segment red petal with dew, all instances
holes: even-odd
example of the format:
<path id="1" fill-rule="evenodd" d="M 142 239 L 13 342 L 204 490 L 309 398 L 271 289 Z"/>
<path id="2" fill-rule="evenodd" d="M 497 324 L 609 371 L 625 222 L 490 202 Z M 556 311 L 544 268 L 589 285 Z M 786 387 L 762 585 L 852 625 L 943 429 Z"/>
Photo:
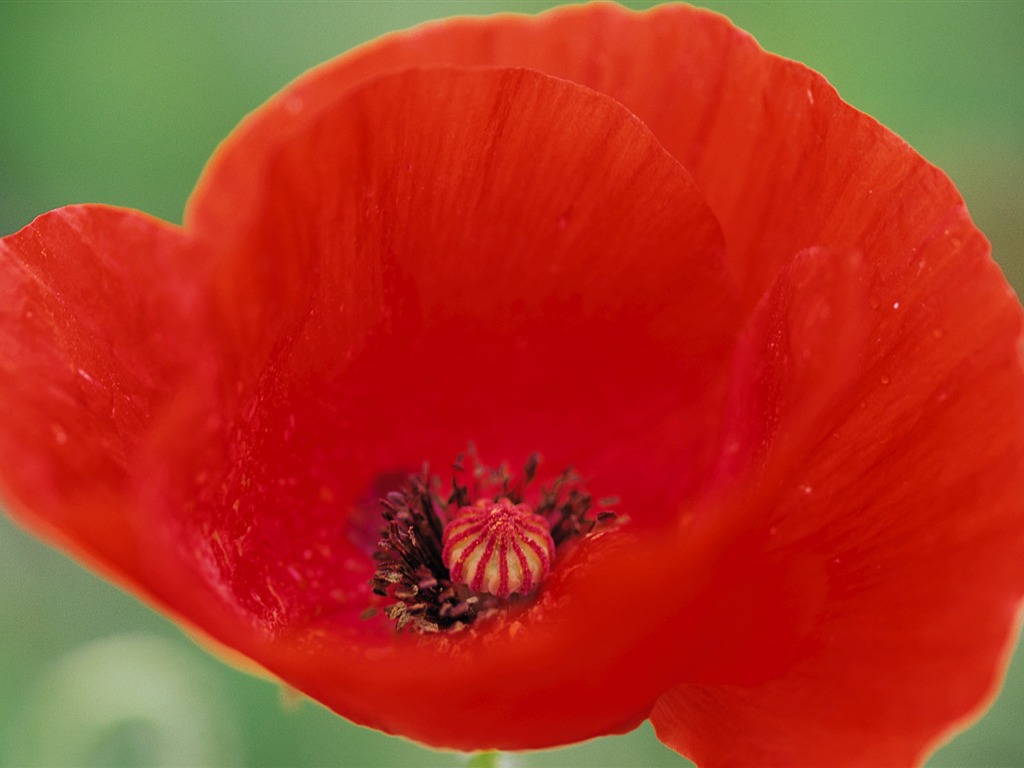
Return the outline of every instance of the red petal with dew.
<path id="1" fill-rule="evenodd" d="M 600 614 L 550 606 L 567 599 L 582 606 L 605 580 L 581 580 L 563 594 L 554 584 L 514 638 L 497 630 L 453 644 L 453 653 L 395 636 L 389 624 L 361 622 L 372 565 L 365 547 L 353 538 L 351 517 L 381 477 L 427 460 L 442 471 L 471 439 L 488 455 L 519 462 L 538 449 L 552 467 L 572 463 L 628 506 L 638 528 L 671 524 L 687 490 L 699 482 L 721 388 L 716 385 L 736 329 L 732 284 L 725 275 L 720 231 L 686 173 L 622 106 L 591 91 L 529 71 L 471 72 L 437 70 L 382 77 L 282 132 L 260 179 L 269 194 L 254 209 L 242 209 L 248 191 L 225 187 L 220 196 L 239 196 L 231 221 L 245 233 L 217 274 L 226 343 L 243 385 L 235 416 L 213 436 L 224 476 L 205 483 L 217 496 L 200 496 L 177 538 L 207 549 L 211 584 L 272 633 L 299 633 L 306 638 L 253 654 L 276 672 L 349 717 L 436 744 L 466 748 L 543 746 L 630 727 L 645 716 L 664 681 L 666 652 L 646 654 L 643 666 L 629 651 L 651 633 L 649 617 L 618 630 L 618 612 L 659 597 L 638 598 L 634 549 L 621 555 L 632 567 L 615 568 Z M 301 628 L 314 619 L 324 639 Z M 380 656 L 379 664 L 365 660 L 368 645 Z M 188 423 L 176 431 L 191 438 L 197 431 Z M 439 694 L 447 701 L 442 711 L 430 704 Z M 678 430 L 704 420 L 708 429 Z"/>
<path id="2" fill-rule="evenodd" d="M 831 311 L 821 295 L 812 301 L 840 318 L 855 314 L 858 321 L 828 324 L 839 336 L 823 344 L 803 387 L 813 404 L 781 414 L 750 409 L 779 385 L 790 402 L 771 402 L 779 410 L 800 402 L 798 393 L 784 388 L 791 379 L 792 361 L 779 361 L 770 372 L 749 357 L 743 370 L 766 380 L 736 379 L 736 386 L 754 399 L 736 401 L 724 427 L 723 450 L 747 437 L 746 451 L 763 447 L 772 432 L 790 445 L 775 447 L 769 475 L 781 484 L 788 456 L 826 424 L 829 407 L 870 401 L 857 393 L 855 371 L 861 369 L 860 388 L 873 387 L 877 398 L 892 397 L 892 373 L 881 373 L 866 349 L 930 343 L 945 365 L 920 371 L 929 376 L 964 367 L 967 351 L 954 349 L 947 325 L 956 325 L 980 346 L 1002 356 L 1001 365 L 981 377 L 1002 394 L 960 404 L 967 419 L 990 418 L 977 434 L 987 447 L 1002 446 L 1004 463 L 986 464 L 987 451 L 965 466 L 960 449 L 976 439 L 971 429 L 945 420 L 934 425 L 932 468 L 954 462 L 965 483 L 1001 484 L 1001 514 L 987 515 L 983 501 L 962 493 L 933 510 L 934 491 L 922 484 L 907 502 L 917 515 L 932 514 L 951 526 L 966 526 L 969 519 L 997 534 L 964 536 L 963 556 L 990 563 L 993 573 L 976 570 L 970 589 L 921 603 L 942 618 L 921 617 L 915 632 L 895 638 L 884 668 L 912 668 L 915 654 L 922 659 L 914 674 L 890 676 L 893 708 L 856 697 L 834 716 L 887 726 L 875 752 L 897 761 L 919 756 L 939 733 L 975 709 L 991 691 L 999 665 L 1012 642 L 1013 615 L 1020 593 L 1020 573 L 1003 563 L 1017 561 L 1020 502 L 1011 485 L 1018 476 L 1020 386 L 1015 307 L 948 180 L 870 118 L 844 105 L 824 79 L 798 64 L 765 54 L 749 36 L 714 14 L 674 6 L 636 15 L 606 4 L 553 11 L 536 19 L 466 20 L 429 26 L 390 36 L 310 73 L 242 127 L 253 134 L 287 121 L 289 111 L 315 110 L 320 102 L 380 71 L 425 63 L 528 65 L 613 95 L 645 121 L 666 148 L 690 170 L 723 227 L 730 259 L 749 307 L 756 303 L 794 254 L 812 247 L 835 249 L 839 270 L 853 257 L 866 265 L 860 297 L 842 291 Z M 983 330 L 970 316 L 944 321 L 941 292 L 962 293 L 958 282 L 935 283 L 927 253 L 940 253 L 1007 318 L 1003 328 Z M 829 751 L 826 736 L 814 746 L 780 737 L 772 746 L 785 760 L 834 761 L 843 753 L 855 760 L 867 753 L 868 730 L 854 731 L 862 746 Z M 864 423 L 872 427 L 847 449 L 853 456 L 873 439 L 883 445 L 889 410 L 897 408 L 909 419 L 929 392 L 864 411 Z M 916 293 L 918 308 L 935 319 L 933 328 L 918 326 L 906 340 L 892 338 L 912 331 L 882 318 L 861 328 L 860 321 L 869 307 L 911 306 Z M 711 759 L 724 744 L 735 745 L 741 760 L 756 761 L 763 741 L 721 731 L 708 727 L 709 738 L 693 751 Z M 763 722 L 780 734 L 793 735 L 794 723 L 828 708 L 774 709 L 774 698 L 750 702 L 786 715 L 788 724 L 768 716 Z M 245 173 L 244 158 L 226 149 L 213 160 L 206 180 Z M 920 652 L 931 626 L 952 632 L 932 658 Z M 915 705 L 915 723 L 891 715 L 916 688 L 924 694 Z M 844 345 L 850 332 L 866 345 L 863 356 L 835 356 Z M 718 477 L 734 475 L 750 457 L 725 456 Z M 879 502 L 875 515 L 854 518 L 871 531 L 890 509 Z M 880 680 L 860 666 L 836 679 Z M 943 663 L 970 683 L 944 685 Z M 902 527 L 895 529 L 892 545 L 917 546 Z M 791 695 L 810 695 L 806 678 L 793 678 Z M 910 483 L 891 472 L 872 485 Z M 663 724 L 660 731 L 672 744 L 688 745 Z M 658 710 L 663 723 L 672 719 L 668 696 Z M 851 458 L 844 466 L 850 479 L 863 469 Z M 961 666 L 942 648 L 977 661 Z M 917 685 L 923 669 L 939 684 Z M 972 623 L 955 620 L 966 611 L 976 614 Z M 828 530 L 828 515 L 811 519 Z"/>
<path id="3" fill-rule="evenodd" d="M 794 253 L 811 247 L 857 248 L 868 261 L 886 260 L 895 243 L 915 243 L 931 234 L 934 184 L 949 183 L 901 140 L 870 117 L 844 104 L 825 79 L 802 64 L 765 53 L 751 36 L 717 13 L 681 5 L 665 5 L 642 13 L 601 2 L 552 10 L 534 17 L 511 15 L 447 20 L 388 35 L 310 71 L 245 119 L 235 137 L 214 155 L 190 203 L 185 220 L 199 231 L 222 226 L 235 203 L 220 196 L 224 187 L 259 195 L 258 158 L 276 145 L 275 137 L 356 85 L 383 73 L 410 67 L 446 65 L 528 67 L 590 87 L 621 102 L 651 129 L 665 148 L 688 169 L 724 230 L 728 257 L 749 309 L 759 300 Z"/>
<path id="4" fill-rule="evenodd" d="M 735 385 L 751 399 L 735 397 L 723 431 L 719 482 L 736 475 L 773 436 L 781 441 L 764 471 L 779 484 L 800 445 L 825 428 L 830 408 L 863 400 L 856 387 L 874 385 L 878 397 L 892 396 L 891 377 L 869 366 L 867 348 L 884 347 L 892 335 L 911 332 L 884 319 L 863 323 L 870 308 L 917 302 L 939 322 L 943 316 L 935 292 L 962 290 L 955 281 L 933 286 L 931 254 L 939 253 L 992 296 L 993 308 L 1009 318 L 1002 328 L 984 331 L 968 316 L 958 321 L 976 342 L 1002 355 L 1003 406 L 1006 418 L 988 424 L 1005 440 L 1017 440 L 1019 396 L 1004 382 L 1019 376 L 1015 307 L 948 180 L 872 119 L 843 104 L 822 78 L 800 65 L 767 55 L 745 34 L 713 14 L 676 7 L 636 15 L 606 4 L 556 11 L 536 19 L 465 20 L 394 35 L 309 74 L 242 128 L 254 132 L 284 119 L 289 109 L 315 110 L 319 102 L 377 72 L 427 62 L 528 66 L 584 84 L 617 98 L 639 116 L 692 174 L 722 225 L 731 261 L 747 304 L 754 305 L 794 254 L 811 247 L 834 249 L 833 272 L 810 303 L 834 315 L 824 326 L 837 335 L 802 341 L 789 352 L 821 349 L 809 360 L 802 390 L 792 390 L 793 359 L 780 360 L 767 372 L 761 358 L 749 359 Z M 977 637 L 967 638 L 973 624 L 954 621 L 967 607 L 924 603 L 945 617 L 918 625 L 919 633 L 952 622 L 960 629 L 944 645 L 971 646 L 976 665 L 960 668 L 972 685 L 920 686 L 931 705 L 918 707 L 916 725 L 877 746 L 895 761 L 920 754 L 939 732 L 975 709 L 992 686 L 996 671 L 1012 639 L 1013 616 L 1005 610 L 1019 599 L 1021 578 L 1016 570 L 994 565 L 1004 578 L 979 572 L 973 587 L 987 595 L 974 601 L 989 607 Z M 1017 556 L 1019 501 L 1011 495 L 1019 448 L 985 437 L 987 443 L 1004 445 L 1006 470 L 981 462 L 958 468 L 976 482 L 1003 482 L 1003 516 L 983 517 L 978 524 L 1003 533 L 964 549 L 972 558 L 1001 564 Z M 854 259 L 866 264 L 859 291 L 827 289 Z M 973 436 L 936 425 L 944 439 L 931 449 L 951 462 L 954 451 Z M 961 494 L 946 523 L 962 527 L 984 505 Z M 238 172 L 242 165 L 226 150 L 214 159 L 207 180 Z M 934 346 L 950 370 L 962 362 L 949 340 Z M 889 682 L 903 703 L 916 683 L 908 673 L 906 686 L 895 674 Z M 891 648 L 890 667 L 911 667 L 913 660 Z M 926 343 L 932 333 L 950 334 L 937 324 L 909 343 Z M 949 655 L 923 660 L 920 669 L 935 670 Z M 756 745 L 731 733 L 725 742 L 756 750 Z M 744 446 L 745 457 L 730 457 L 729 441 Z M 822 585 L 813 584 L 808 606 L 821 599 Z M 906 397 L 895 404 L 911 413 L 918 403 Z M 931 509 L 931 502 L 910 501 L 919 515 Z M 842 712 L 853 722 L 867 714 L 850 708 Z M 868 409 L 866 423 L 888 423 Z M 885 434 L 876 428 L 863 435 L 865 442 Z M 914 636 L 895 640 L 913 646 L 924 641 Z M 798 741 L 782 759 L 798 759 Z M 864 747 L 828 754 L 864 755 Z M 719 742 L 699 752 L 712 757 Z M 783 710 L 797 722 L 802 711 Z M 1009 552 L 991 549 L 1000 539 Z M 921 487 L 921 496 L 930 500 L 934 492 Z M 662 727 L 670 743 L 683 744 Z M 869 529 L 880 523 L 858 518 Z M 773 332 L 791 331 L 775 322 Z M 741 758 L 758 761 L 755 750 Z M 828 517 L 816 521 L 828 529 Z"/>
<path id="5" fill-rule="evenodd" d="M 2 494 L 22 521 L 101 566 L 133 574 L 140 567 L 135 530 L 120 512 L 141 444 L 154 417 L 179 382 L 199 336 L 190 316 L 198 303 L 193 273 L 199 262 L 196 249 L 180 229 L 135 212 L 95 206 L 75 206 L 43 215 L 23 230 L 0 241 L 0 424 L 0 461 Z"/>
<path id="6" fill-rule="evenodd" d="M 986 704 L 994 694 L 1013 643 L 1024 575 L 1024 540 L 1019 479 L 1024 471 L 1024 381 L 1018 349 L 1022 326 L 1020 307 L 988 255 L 988 246 L 961 208 L 934 237 L 880 268 L 836 255 L 786 271 L 762 303 L 739 350 L 740 386 L 763 382 L 754 398 L 748 391 L 736 413 L 737 435 L 746 432 L 763 451 L 748 510 L 768 526 L 770 542 L 760 557 L 781 563 L 802 562 L 806 568 L 800 603 L 822 606 L 807 628 L 804 649 L 786 675 L 753 687 L 681 685 L 663 697 L 651 716 L 660 738 L 704 765 L 906 765 L 919 762 L 947 731 Z M 801 272 L 815 288 L 801 303 L 826 309 L 820 325 L 792 323 L 780 334 L 778 318 L 787 316 Z M 836 377 L 825 366 L 856 373 L 836 390 L 844 395 L 823 409 L 820 397 L 800 397 L 810 383 Z M 868 315 L 863 338 L 848 338 L 834 320 L 836 309 L 851 308 L 851 294 L 865 299 L 855 311 Z M 777 430 L 765 429 L 765 413 L 780 414 Z"/>
<path id="7" fill-rule="evenodd" d="M 664 663 L 678 648 L 673 634 L 655 631 L 671 604 L 646 588 L 652 571 L 679 570 L 674 556 L 639 562 L 650 550 L 634 546 L 610 555 L 581 548 L 535 608 L 505 629 L 441 641 L 447 651 L 395 634 L 388 622 L 362 622 L 373 564 L 355 521 L 380 478 L 428 460 L 442 469 L 470 438 L 497 457 L 519 460 L 538 448 L 555 468 L 573 462 L 630 506 L 637 529 L 670 527 L 683 497 L 699 483 L 722 387 L 716 384 L 736 328 L 732 284 L 725 274 L 720 232 L 688 175 L 625 109 L 603 96 L 534 72 L 426 72 L 382 78 L 280 135 L 278 150 L 265 156 L 261 205 L 246 208 L 245 189 L 221 231 L 235 231 L 236 241 L 221 241 L 212 284 L 220 369 L 206 400 L 198 395 L 203 376 L 153 422 L 153 437 L 133 478 L 138 500 L 123 507 L 141 562 L 122 575 L 191 623 L 353 719 L 434 743 L 466 748 L 544 746 L 628 728 L 644 718 L 672 672 Z M 682 564 L 708 579 L 725 536 L 717 525 L 701 535 L 721 542 Z M 624 626 L 614 606 L 644 614 Z M 676 425 L 703 422 L 708 428 L 680 433 Z M 179 491 L 199 481 L 193 497 Z M 679 660 L 695 666 L 697 652 Z"/>

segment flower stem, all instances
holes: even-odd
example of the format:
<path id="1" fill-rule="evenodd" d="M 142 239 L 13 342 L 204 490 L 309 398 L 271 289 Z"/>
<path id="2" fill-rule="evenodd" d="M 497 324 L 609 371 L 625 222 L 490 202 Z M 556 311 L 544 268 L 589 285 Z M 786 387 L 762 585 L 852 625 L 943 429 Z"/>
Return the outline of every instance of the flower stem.
<path id="1" fill-rule="evenodd" d="M 470 756 L 466 764 L 466 768 L 499 768 L 500 762 L 501 752 L 494 750 L 489 751 L 479 752 Z"/>

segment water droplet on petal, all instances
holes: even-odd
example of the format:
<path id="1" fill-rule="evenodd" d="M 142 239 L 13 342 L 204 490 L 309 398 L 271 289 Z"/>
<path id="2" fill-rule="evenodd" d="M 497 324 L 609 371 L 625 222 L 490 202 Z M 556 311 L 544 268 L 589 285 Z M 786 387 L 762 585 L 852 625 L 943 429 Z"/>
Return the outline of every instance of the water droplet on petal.
<path id="1" fill-rule="evenodd" d="M 65 429 L 60 424 L 53 424 L 51 429 L 55 442 L 59 445 L 66 445 L 68 441 L 68 435 Z"/>

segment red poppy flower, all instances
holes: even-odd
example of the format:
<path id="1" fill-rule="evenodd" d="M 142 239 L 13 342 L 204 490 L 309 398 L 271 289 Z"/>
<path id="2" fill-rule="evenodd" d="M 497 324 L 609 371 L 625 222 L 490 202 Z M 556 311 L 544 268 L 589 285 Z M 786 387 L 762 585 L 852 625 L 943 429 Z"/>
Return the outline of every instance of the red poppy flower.
<path id="1" fill-rule="evenodd" d="M 0 243 L 0 487 L 14 517 L 230 652 L 247 659 L 354 721 L 436 745 L 462 749 L 542 747 L 627 730 L 649 717 L 663 742 L 705 764 L 912 764 L 992 696 L 1013 640 L 1024 581 L 1024 374 L 1020 360 L 1021 310 L 951 183 L 887 130 L 842 102 L 820 75 L 764 51 L 720 16 L 679 6 L 638 14 L 598 4 L 537 16 L 448 21 L 385 38 L 310 72 L 248 118 L 213 156 L 178 228 L 133 211 L 85 205 L 50 212 Z M 471 442 L 488 459 L 525 469 L 475 473 L 472 455 L 451 466 Z M 617 497 L 610 513 L 591 499 Z"/>

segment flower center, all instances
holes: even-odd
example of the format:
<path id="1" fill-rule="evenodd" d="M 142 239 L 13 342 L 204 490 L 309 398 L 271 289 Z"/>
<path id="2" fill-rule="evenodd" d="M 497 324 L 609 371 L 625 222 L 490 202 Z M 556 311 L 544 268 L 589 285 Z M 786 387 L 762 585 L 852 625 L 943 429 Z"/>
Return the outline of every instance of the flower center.
<path id="1" fill-rule="evenodd" d="M 599 502 L 600 510 L 592 513 L 594 503 L 574 471 L 566 470 L 550 484 L 531 494 L 528 488 L 537 473 L 539 458 L 531 455 L 517 481 L 504 465 L 496 470 L 485 467 L 471 451 L 469 467 L 460 456 L 455 463 L 450 494 L 440 495 L 441 480 L 425 469 L 381 501 L 384 524 L 374 557 L 378 564 L 370 584 L 380 600 L 365 613 L 368 619 L 382 602 L 386 617 L 395 620 L 398 630 L 408 626 L 422 632 L 462 629 L 475 621 L 524 604 L 540 590 L 564 544 L 617 517 L 606 508 L 612 501 Z"/>
<path id="2" fill-rule="evenodd" d="M 547 521 L 535 513 L 525 504 L 516 504 L 504 497 L 494 502 L 482 499 L 472 506 L 460 508 L 457 516 L 445 527 L 443 537 L 443 562 L 449 568 L 451 580 L 467 585 L 475 592 L 484 592 L 504 599 L 515 593 L 528 594 L 542 582 L 549 572 L 555 549 Z"/>

